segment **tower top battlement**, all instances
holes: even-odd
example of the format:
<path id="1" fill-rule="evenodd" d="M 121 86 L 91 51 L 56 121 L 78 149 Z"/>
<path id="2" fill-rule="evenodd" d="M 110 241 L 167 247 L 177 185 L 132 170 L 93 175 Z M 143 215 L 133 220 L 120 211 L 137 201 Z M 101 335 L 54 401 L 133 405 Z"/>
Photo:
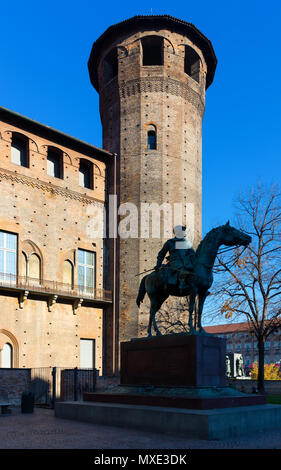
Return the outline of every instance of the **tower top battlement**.
<path id="1" fill-rule="evenodd" d="M 142 31 L 168 29 L 174 32 L 180 33 L 187 37 L 202 51 L 207 65 L 206 88 L 210 86 L 213 80 L 217 63 L 217 59 L 211 41 L 205 36 L 192 24 L 180 19 L 167 15 L 137 15 L 114 25 L 110 26 L 93 44 L 88 64 L 89 73 L 91 81 L 95 89 L 99 92 L 98 75 L 98 66 L 102 51 L 114 43 L 118 37 L 123 37 L 132 34 L 141 28 Z"/>

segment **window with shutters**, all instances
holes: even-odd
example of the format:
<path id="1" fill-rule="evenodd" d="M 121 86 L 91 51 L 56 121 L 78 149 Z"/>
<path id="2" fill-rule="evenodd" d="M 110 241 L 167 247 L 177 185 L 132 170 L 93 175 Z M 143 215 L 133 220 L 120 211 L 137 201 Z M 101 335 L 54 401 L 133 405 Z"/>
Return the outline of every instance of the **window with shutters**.
<path id="1" fill-rule="evenodd" d="M 95 340 L 93 339 L 80 339 L 80 368 L 83 369 L 91 369 L 95 368 Z"/>

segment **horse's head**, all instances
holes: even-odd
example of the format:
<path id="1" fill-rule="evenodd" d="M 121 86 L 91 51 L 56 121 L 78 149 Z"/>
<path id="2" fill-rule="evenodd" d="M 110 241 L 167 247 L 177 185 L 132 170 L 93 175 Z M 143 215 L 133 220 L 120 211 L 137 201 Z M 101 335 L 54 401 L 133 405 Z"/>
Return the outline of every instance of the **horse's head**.
<path id="1" fill-rule="evenodd" d="M 230 227 L 229 221 L 224 225 L 222 227 L 220 240 L 221 244 L 223 244 L 227 246 L 243 246 L 247 247 L 250 243 L 252 239 L 251 237 L 244 232 L 237 229 L 231 226 Z"/>

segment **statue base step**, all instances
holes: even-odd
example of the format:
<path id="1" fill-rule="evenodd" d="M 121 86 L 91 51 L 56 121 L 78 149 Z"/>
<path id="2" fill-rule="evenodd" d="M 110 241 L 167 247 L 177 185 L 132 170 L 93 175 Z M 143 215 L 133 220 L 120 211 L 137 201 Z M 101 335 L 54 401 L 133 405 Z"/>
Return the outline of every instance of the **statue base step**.
<path id="1" fill-rule="evenodd" d="M 139 406 L 115 403 L 71 402 L 55 402 L 55 416 L 59 418 L 81 421 L 98 425 L 120 427 L 160 433 L 172 433 L 178 436 L 184 436 L 191 439 L 207 439 L 212 440 L 232 438 L 238 436 L 247 435 L 280 429 L 281 423 L 281 405 L 267 405 L 232 407 L 219 409 L 203 410 L 180 409 L 156 406 Z"/>
<path id="2" fill-rule="evenodd" d="M 87 393 L 83 393 L 83 400 L 87 402 L 135 405 L 153 406 L 175 408 L 199 410 L 205 410 L 258 405 L 262 405 L 266 403 L 266 398 L 262 395 L 246 394 L 235 390 L 230 387 L 155 387 L 133 386 L 124 386 L 120 385 L 102 393 L 97 392 Z"/>
<path id="3" fill-rule="evenodd" d="M 226 340 L 212 335 L 194 334 L 174 334 L 170 335 L 157 336 L 149 338 L 139 338 L 126 342 L 121 343 L 121 358 L 120 381 L 121 385 L 183 386 L 188 387 L 192 386 L 197 387 L 225 387 L 227 383 L 226 374 Z"/>

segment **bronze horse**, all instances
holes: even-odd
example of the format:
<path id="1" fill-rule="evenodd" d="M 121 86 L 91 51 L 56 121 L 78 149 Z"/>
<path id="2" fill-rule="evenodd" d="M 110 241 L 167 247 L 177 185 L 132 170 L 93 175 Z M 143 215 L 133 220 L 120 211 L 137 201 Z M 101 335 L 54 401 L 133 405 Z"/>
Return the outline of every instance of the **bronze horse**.
<path id="1" fill-rule="evenodd" d="M 169 285 L 167 281 L 168 277 L 168 268 L 163 267 L 159 271 L 146 275 L 141 282 L 138 295 L 136 302 L 139 308 L 147 292 L 151 303 L 150 310 L 150 315 L 148 329 L 148 336 L 152 337 L 152 324 L 157 336 L 161 335 L 156 322 L 155 316 L 157 312 L 161 307 L 163 303 L 170 295 L 182 297 L 189 296 L 189 333 L 193 334 L 197 332 L 204 334 L 205 332 L 201 323 L 202 314 L 204 303 L 213 282 L 213 268 L 219 247 L 225 245 L 230 247 L 241 246 L 247 247 L 251 241 L 251 237 L 245 233 L 233 227 L 227 222 L 226 224 L 213 229 L 206 235 L 197 248 L 195 258 L 194 269 L 192 274 L 188 273 L 183 270 L 179 272 L 179 277 L 177 285 Z M 198 306 L 197 319 L 193 314 L 195 302 L 198 295 Z M 198 330 L 196 330 L 196 322 Z"/>

